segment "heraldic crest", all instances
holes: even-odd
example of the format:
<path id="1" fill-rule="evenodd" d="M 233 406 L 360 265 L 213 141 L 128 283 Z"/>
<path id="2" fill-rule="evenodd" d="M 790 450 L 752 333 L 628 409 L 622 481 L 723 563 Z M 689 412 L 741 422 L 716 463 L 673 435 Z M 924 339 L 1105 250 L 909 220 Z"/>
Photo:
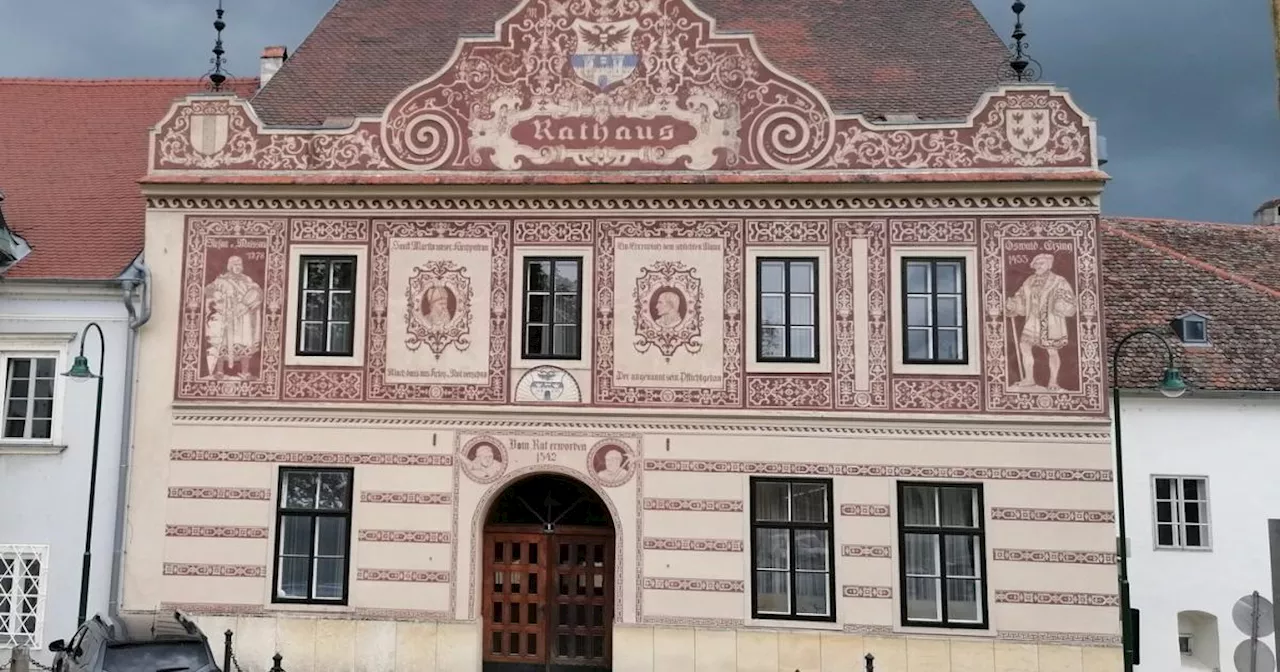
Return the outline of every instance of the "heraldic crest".
<path id="1" fill-rule="evenodd" d="M 446 348 L 451 345 L 461 352 L 470 347 L 471 307 L 473 296 L 471 281 L 465 274 L 465 269 L 450 261 L 436 260 L 414 268 L 406 290 L 407 305 L 405 317 L 407 337 L 404 344 L 413 352 L 426 345 L 438 359 Z"/>
<path id="2" fill-rule="evenodd" d="M 642 354 L 655 346 L 668 360 L 681 347 L 692 355 L 700 351 L 703 321 L 701 306 L 703 298 L 702 284 L 694 269 L 680 262 L 658 261 L 650 267 L 642 267 L 634 293 L 636 336 L 635 349 Z"/>

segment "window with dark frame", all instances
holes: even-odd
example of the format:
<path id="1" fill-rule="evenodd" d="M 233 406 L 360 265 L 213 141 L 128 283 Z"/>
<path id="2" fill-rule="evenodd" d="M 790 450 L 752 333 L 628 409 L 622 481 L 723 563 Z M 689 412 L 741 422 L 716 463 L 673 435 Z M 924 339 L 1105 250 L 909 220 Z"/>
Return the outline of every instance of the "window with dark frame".
<path id="1" fill-rule="evenodd" d="M 580 258 L 526 258 L 524 265 L 524 312 L 523 357 L 530 359 L 581 359 L 581 293 L 583 262 Z"/>
<path id="2" fill-rule="evenodd" d="M 751 549 L 753 580 L 752 609 L 754 618 L 824 621 L 835 621 L 834 538 L 832 516 L 832 481 L 828 479 L 793 479 L 751 478 Z"/>
<path id="3" fill-rule="evenodd" d="M 960 628 L 981 628 L 987 626 L 987 605 L 984 570 L 985 544 L 981 485 L 899 483 L 899 554 L 902 592 L 901 613 L 903 625 Z"/>
<path id="4" fill-rule="evenodd" d="M 57 378 L 57 358 L 36 356 L 8 356 L 3 358 L 5 363 L 4 414 L 3 439 L 49 440 L 52 436 L 54 396 Z"/>
<path id="5" fill-rule="evenodd" d="M 903 258 L 903 338 L 904 362 L 918 364 L 966 364 L 968 360 L 966 314 L 965 258 Z"/>
<path id="6" fill-rule="evenodd" d="M 356 256 L 302 256 L 299 293 L 297 356 L 352 356 L 354 343 L 355 293 L 357 262 Z"/>
<path id="7" fill-rule="evenodd" d="M 760 258 L 757 262 L 757 345 L 757 360 L 764 362 L 818 362 L 818 260 L 814 258 Z"/>
<path id="8" fill-rule="evenodd" d="M 1156 526 L 1156 546 L 1165 549 L 1204 549 L 1210 547 L 1207 489 L 1207 480 L 1199 477 L 1154 477 L 1154 491 Z"/>
<path id="9" fill-rule="evenodd" d="M 310 469 L 281 467 L 276 531 L 275 574 L 275 602 L 346 604 L 348 592 L 348 563 L 351 533 L 351 502 L 353 471 L 349 469 Z"/>

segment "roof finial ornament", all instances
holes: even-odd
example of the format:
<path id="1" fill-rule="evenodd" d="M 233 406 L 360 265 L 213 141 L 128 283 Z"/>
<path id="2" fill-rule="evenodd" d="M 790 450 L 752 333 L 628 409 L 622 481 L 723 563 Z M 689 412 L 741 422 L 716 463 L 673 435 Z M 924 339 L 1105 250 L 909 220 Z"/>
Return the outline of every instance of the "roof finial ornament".
<path id="1" fill-rule="evenodd" d="M 1022 14 L 1027 7 L 1022 0 L 1015 0 L 1012 6 L 1016 19 L 1012 35 L 1014 42 L 1009 45 L 1012 52 L 1011 59 L 1004 65 L 1004 79 L 1020 82 L 1032 82 L 1038 80 L 1041 74 L 1041 64 L 1027 55 L 1029 44 L 1024 41 L 1027 35 L 1022 25 Z"/>
<path id="2" fill-rule="evenodd" d="M 213 24 L 216 31 L 216 41 L 212 51 L 214 58 L 210 60 L 214 66 L 212 71 L 207 75 L 210 83 L 210 90 L 217 92 L 221 90 L 224 83 L 228 78 L 228 74 L 224 73 L 223 67 L 225 63 L 222 36 L 222 31 L 226 28 L 226 23 L 223 19 L 224 11 L 222 4 L 222 0 L 218 0 L 218 6 L 216 12 L 216 18 Z"/>

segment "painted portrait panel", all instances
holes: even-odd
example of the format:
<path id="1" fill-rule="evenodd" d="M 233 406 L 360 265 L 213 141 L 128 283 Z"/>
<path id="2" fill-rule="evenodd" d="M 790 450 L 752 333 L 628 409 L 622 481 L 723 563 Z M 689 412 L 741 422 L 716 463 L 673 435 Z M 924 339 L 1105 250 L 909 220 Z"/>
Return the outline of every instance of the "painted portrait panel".
<path id="1" fill-rule="evenodd" d="M 604 486 L 611 487 L 616 487 L 625 483 L 630 479 L 636 468 L 636 458 L 632 450 L 626 445 L 620 442 L 604 441 L 593 447 L 587 458 L 587 467 L 591 475 Z"/>
<path id="2" fill-rule="evenodd" d="M 262 371 L 263 330 L 265 323 L 265 285 L 268 242 L 266 238 L 210 238 L 206 240 L 204 273 L 202 286 L 203 296 L 202 344 L 204 352 L 200 362 L 200 375 L 202 379 L 251 381 L 260 378 Z"/>
<path id="3" fill-rule="evenodd" d="M 490 437 L 478 437 L 465 444 L 459 452 L 460 467 L 469 478 L 480 483 L 490 483 L 497 480 L 505 473 L 508 463 L 507 451 L 502 442 Z"/>
<path id="4" fill-rule="evenodd" d="M 1079 392 L 1081 387 L 1079 331 L 1077 321 L 1079 305 L 1075 242 L 1070 237 L 1032 240 L 1006 239 L 1003 246 L 1005 313 L 1007 324 L 1006 353 L 1009 376 L 1007 389 L 1011 392 Z"/>

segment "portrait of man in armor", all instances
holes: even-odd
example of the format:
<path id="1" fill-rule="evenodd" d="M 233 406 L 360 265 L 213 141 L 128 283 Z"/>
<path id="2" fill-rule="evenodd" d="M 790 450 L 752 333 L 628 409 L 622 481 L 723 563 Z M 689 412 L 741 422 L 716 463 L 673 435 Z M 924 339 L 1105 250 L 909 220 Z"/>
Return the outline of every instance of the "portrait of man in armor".
<path id="1" fill-rule="evenodd" d="M 225 271 L 206 286 L 204 295 L 206 322 L 206 364 L 209 375 L 216 378 L 234 377 L 243 381 L 256 378 L 253 359 L 261 349 L 263 294 L 261 286 L 244 272 L 244 262 L 242 256 L 234 255 L 228 258 Z"/>

